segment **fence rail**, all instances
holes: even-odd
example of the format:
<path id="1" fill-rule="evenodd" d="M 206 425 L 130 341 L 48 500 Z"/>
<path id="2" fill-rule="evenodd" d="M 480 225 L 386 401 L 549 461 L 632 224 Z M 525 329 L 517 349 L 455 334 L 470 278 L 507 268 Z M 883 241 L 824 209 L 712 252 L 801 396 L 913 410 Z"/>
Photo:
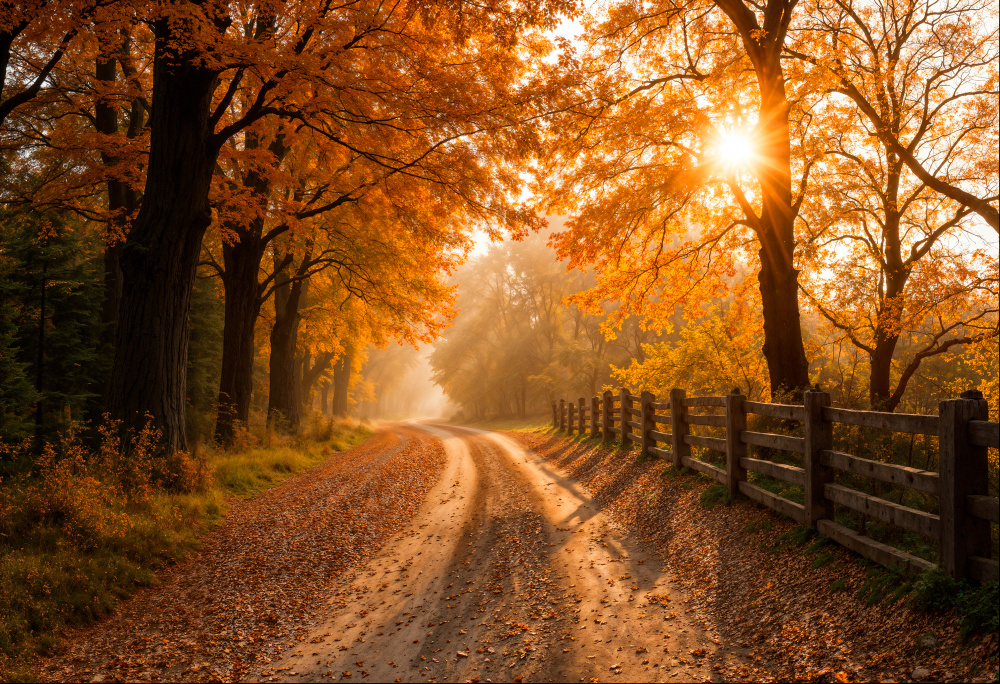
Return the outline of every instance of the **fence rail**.
<path id="1" fill-rule="evenodd" d="M 899 414 L 830 407 L 829 393 L 806 391 L 803 406 L 752 402 L 735 393 L 720 397 L 687 397 L 683 389 L 673 389 L 665 402 L 647 391 L 637 396 L 624 387 L 618 393 L 604 392 L 602 396 L 552 403 L 554 427 L 609 442 L 619 435 L 623 449 L 638 443 L 645 453 L 699 472 L 725 485 L 732 496 L 741 494 L 817 530 L 834 541 L 870 559 L 904 573 L 915 573 L 939 566 L 835 523 L 834 504 L 939 541 L 941 569 L 956 577 L 971 577 L 984 582 L 998 578 L 1000 563 L 991 557 L 991 526 L 1000 520 L 1000 500 L 988 492 L 988 448 L 1000 448 L 1000 424 L 988 420 L 988 407 L 980 392 L 965 392 L 961 398 L 941 402 L 938 415 Z M 870 460 L 832 449 L 834 424 L 857 426 L 895 433 L 938 436 L 939 472 Z M 939 514 L 924 512 L 834 482 L 836 471 L 860 475 L 936 497 Z M 746 430 L 748 413 L 803 424 L 804 438 Z M 803 487 L 804 504 L 797 503 L 746 481 L 748 471 Z M 803 455 L 804 468 L 747 456 L 747 444 Z M 725 468 L 692 457 L 691 446 L 719 452 L 725 456 Z M 710 427 L 725 437 L 691 434 L 691 425 Z"/>

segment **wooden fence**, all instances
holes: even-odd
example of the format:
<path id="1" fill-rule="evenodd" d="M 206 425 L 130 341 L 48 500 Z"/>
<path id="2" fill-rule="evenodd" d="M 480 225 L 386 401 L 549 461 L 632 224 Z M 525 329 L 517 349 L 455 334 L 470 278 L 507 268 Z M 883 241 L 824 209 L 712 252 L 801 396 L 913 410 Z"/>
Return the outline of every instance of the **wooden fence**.
<path id="1" fill-rule="evenodd" d="M 575 432 L 609 442 L 620 436 L 623 448 L 636 444 L 646 453 L 699 472 L 725 485 L 731 496 L 744 495 L 809 527 L 859 554 L 898 571 L 912 575 L 936 565 L 835 523 L 834 503 L 940 542 L 940 566 L 953 577 L 967 576 L 985 582 L 998 578 L 998 561 L 991 558 L 991 526 L 1000 520 L 998 498 L 988 494 L 988 448 L 1000 448 L 999 423 L 988 421 L 987 403 L 978 391 L 964 392 L 960 398 L 941 402 L 938 415 L 901 414 L 834 408 L 827 392 L 806 391 L 803 406 L 753 402 L 736 393 L 713 397 L 687 397 L 683 389 L 672 389 L 668 401 L 660 401 L 648 391 L 636 396 L 623 387 L 617 395 L 609 391 L 588 400 L 553 403 L 553 425 L 571 434 Z M 900 433 L 939 437 L 939 472 L 934 472 L 862 458 L 832 449 L 835 423 Z M 937 496 L 939 515 L 911 508 L 834 483 L 835 471 L 849 472 Z M 804 437 L 747 431 L 748 413 L 804 424 Z M 779 496 L 747 481 L 748 470 L 803 487 L 804 504 Z M 748 457 L 748 444 L 801 454 L 804 468 Z M 692 457 L 692 445 L 724 454 L 725 469 Z M 692 424 L 723 429 L 725 438 L 692 435 Z M 723 408 L 724 414 L 702 414 L 692 411 L 709 407 Z"/>

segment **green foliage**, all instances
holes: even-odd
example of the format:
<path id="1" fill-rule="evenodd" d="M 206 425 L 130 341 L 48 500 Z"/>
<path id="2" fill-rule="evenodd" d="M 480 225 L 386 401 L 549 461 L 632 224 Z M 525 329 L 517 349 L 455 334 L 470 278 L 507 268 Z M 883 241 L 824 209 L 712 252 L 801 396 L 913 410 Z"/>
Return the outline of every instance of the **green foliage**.
<path id="1" fill-rule="evenodd" d="M 222 360 L 222 346 L 224 319 L 224 303 L 217 290 L 217 280 L 199 276 L 193 289 L 190 319 L 190 333 L 187 375 L 187 398 L 189 406 L 186 424 L 189 442 L 194 443 L 211 438 L 214 430 Z"/>
<path id="2" fill-rule="evenodd" d="M 831 553 L 822 553 L 817 556 L 812 565 L 813 569 L 818 569 L 825 566 L 835 558 L 835 554 Z"/>
<path id="3" fill-rule="evenodd" d="M 27 374 L 28 364 L 18 359 L 16 343 L 18 329 L 16 325 L 18 284 L 14 277 L 16 262 L 6 250 L 0 250 L 0 439 L 15 441 L 25 438 L 31 433 L 33 406 L 37 396 Z"/>
<path id="4" fill-rule="evenodd" d="M 700 496 L 699 505 L 704 508 L 711 510 L 719 504 L 729 505 L 733 502 L 726 486 L 719 483 L 715 483 L 705 489 Z"/>
<path id="5" fill-rule="evenodd" d="M 0 219 L 0 342 L 0 438 L 12 442 L 29 435 L 29 420 L 38 439 L 54 439 L 57 432 L 65 431 L 97 414 L 95 386 L 105 378 L 110 366 L 110 357 L 100 346 L 100 311 L 103 295 L 100 254 L 70 219 L 55 215 L 6 213 Z"/>
<path id="6" fill-rule="evenodd" d="M 830 587 L 830 593 L 837 593 L 846 589 L 847 584 L 845 579 L 839 579 L 832 583 Z"/>
<path id="7" fill-rule="evenodd" d="M 773 526 L 773 520 L 767 517 L 763 517 L 750 522 L 745 526 L 744 531 L 749 534 L 754 534 L 763 531 L 770 530 Z"/>
<path id="8" fill-rule="evenodd" d="M 1000 629 L 1000 586 L 996 580 L 984 585 L 979 585 L 968 579 L 957 580 L 939 569 L 923 572 L 914 582 L 910 598 L 912 605 L 917 609 L 924 612 L 939 613 L 954 609 L 961 617 L 960 627 L 963 638 L 980 633 L 997 633 Z"/>
<path id="9" fill-rule="evenodd" d="M 865 580 L 857 592 L 857 597 L 862 600 L 868 606 L 879 604 L 887 600 L 891 603 L 898 599 L 908 588 L 906 580 L 903 576 L 890 570 L 875 566 L 867 571 Z"/>

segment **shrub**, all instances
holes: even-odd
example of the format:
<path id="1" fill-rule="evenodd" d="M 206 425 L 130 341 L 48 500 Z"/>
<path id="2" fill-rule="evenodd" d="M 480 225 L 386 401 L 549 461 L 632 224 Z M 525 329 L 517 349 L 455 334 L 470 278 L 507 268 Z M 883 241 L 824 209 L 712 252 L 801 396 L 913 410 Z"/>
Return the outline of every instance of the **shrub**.
<path id="1" fill-rule="evenodd" d="M 938 613 L 954 609 L 960 616 L 960 630 L 963 638 L 982 633 L 997 633 L 1000 629 L 1000 586 L 997 579 L 985 585 L 979 585 L 968 579 L 956 580 L 938 568 L 921 574 L 914 583 L 910 599 L 914 607 L 920 611 Z"/>

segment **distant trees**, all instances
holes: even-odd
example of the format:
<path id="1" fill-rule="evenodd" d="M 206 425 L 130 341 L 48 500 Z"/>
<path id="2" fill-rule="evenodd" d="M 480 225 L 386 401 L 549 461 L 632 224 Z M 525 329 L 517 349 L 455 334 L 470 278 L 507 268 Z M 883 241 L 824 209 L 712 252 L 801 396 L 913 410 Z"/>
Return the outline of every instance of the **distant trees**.
<path id="1" fill-rule="evenodd" d="M 588 397 L 599 392 L 611 376 L 611 363 L 625 364 L 639 349 L 628 347 L 628 334 L 620 341 L 608 341 L 602 329 L 603 317 L 585 313 L 574 306 L 566 306 L 566 298 L 594 282 L 580 273 L 567 273 L 545 246 L 542 235 L 494 247 L 462 269 L 454 280 L 461 294 L 458 305 L 461 312 L 452 327 L 448 329 L 430 357 L 435 380 L 470 417 L 521 416 L 547 409 L 552 398 L 568 393 Z"/>

